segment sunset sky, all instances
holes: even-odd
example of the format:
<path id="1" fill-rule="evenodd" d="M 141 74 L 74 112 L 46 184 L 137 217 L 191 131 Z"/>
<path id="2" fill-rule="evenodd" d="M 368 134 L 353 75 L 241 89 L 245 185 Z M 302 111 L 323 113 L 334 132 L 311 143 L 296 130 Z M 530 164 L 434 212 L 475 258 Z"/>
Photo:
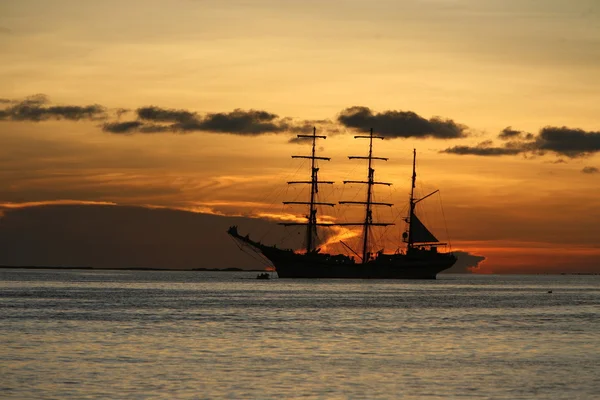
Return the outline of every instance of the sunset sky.
<path id="1" fill-rule="evenodd" d="M 0 239 L 0 265 L 76 265 L 108 266 L 128 249 L 134 251 L 153 243 L 152 257 L 130 266 L 179 267 L 241 267 L 245 256 L 224 261 L 213 251 L 238 252 L 223 230 L 235 217 L 241 232 L 259 237 L 280 219 L 302 217 L 307 211 L 279 204 L 284 200 L 303 199 L 307 188 L 287 187 L 286 180 L 308 179 L 308 165 L 289 156 L 309 153 L 308 145 L 293 140 L 296 134 L 311 132 L 313 126 L 328 139 L 319 142 L 319 154 L 333 159 L 320 165 L 320 178 L 337 182 L 320 193 L 325 200 L 360 199 L 359 187 L 343 187 L 341 180 L 366 178 L 365 163 L 347 159 L 347 155 L 366 155 L 365 143 L 352 137 L 371 128 L 387 140 L 375 143 L 375 152 L 390 161 L 376 163 L 376 178 L 394 184 L 377 192 L 377 200 L 395 202 L 398 207 L 380 210 L 380 220 L 394 220 L 398 225 L 388 231 L 387 251 L 396 249 L 410 189 L 412 149 L 417 148 L 419 193 L 423 195 L 439 188 L 441 195 L 425 202 L 423 212 L 437 234 L 473 259 L 482 260 L 473 271 L 487 273 L 600 272 L 600 3 L 596 0 L 302 0 L 103 0 L 11 0 L 0 2 Z M 74 239 L 112 251 L 82 253 L 75 261 L 67 252 Z M 338 207 L 325 216 L 330 220 L 361 218 L 359 210 Z M 114 232 L 97 235 L 99 224 L 107 224 L 114 217 Z M 156 221 L 155 225 L 138 223 L 145 218 Z M 119 212 L 101 217 L 109 207 Z"/>

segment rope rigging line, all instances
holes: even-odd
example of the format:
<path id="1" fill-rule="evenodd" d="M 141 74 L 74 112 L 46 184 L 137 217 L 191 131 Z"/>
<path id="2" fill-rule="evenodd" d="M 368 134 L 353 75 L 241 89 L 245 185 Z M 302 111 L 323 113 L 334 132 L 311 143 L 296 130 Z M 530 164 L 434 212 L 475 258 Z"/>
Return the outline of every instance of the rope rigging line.
<path id="1" fill-rule="evenodd" d="M 268 267 L 272 266 L 272 263 L 261 253 L 256 249 L 251 246 L 246 244 L 242 244 L 236 239 L 232 237 L 231 240 L 233 240 L 237 247 L 243 252 L 249 256 L 256 261 Z M 252 250 L 251 252 L 246 250 L 248 249 Z M 258 255 L 259 257 L 255 256 Z"/>
<path id="2" fill-rule="evenodd" d="M 283 196 L 288 194 L 290 189 L 288 184 L 280 186 L 278 184 L 274 189 L 262 198 L 267 198 L 269 197 L 273 200 L 266 206 L 270 209 L 274 209 L 276 203 L 277 205 L 282 197 Z M 304 167 L 306 161 L 302 161 L 294 173 L 289 173 L 284 177 L 284 182 L 288 181 L 292 176 L 296 176 L 300 170 Z M 276 226 L 275 224 L 269 224 L 269 228 L 258 238 L 261 242 L 265 237 L 271 233 L 272 233 Z M 283 203 L 280 208 L 282 215 L 284 212 L 284 207 Z"/>
<path id="3" fill-rule="evenodd" d="M 445 215 L 442 198 L 441 197 L 441 191 L 439 191 L 439 197 L 440 205 L 444 222 L 446 234 L 449 250 L 450 251 L 452 251 L 452 246 L 449 232 Z"/>

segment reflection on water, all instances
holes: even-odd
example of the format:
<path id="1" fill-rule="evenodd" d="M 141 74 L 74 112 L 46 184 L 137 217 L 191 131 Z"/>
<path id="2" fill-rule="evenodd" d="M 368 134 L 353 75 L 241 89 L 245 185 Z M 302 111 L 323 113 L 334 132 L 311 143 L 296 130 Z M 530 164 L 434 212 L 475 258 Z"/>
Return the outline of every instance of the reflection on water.
<path id="1" fill-rule="evenodd" d="M 596 367 L 600 365 L 599 276 L 489 276 L 443 275 L 436 281 L 255 280 L 256 273 L 110 271 L 0 270 L 1 398 L 295 398 L 382 398 L 433 399 L 440 398 L 553 399 L 594 398 L 600 385 Z"/>

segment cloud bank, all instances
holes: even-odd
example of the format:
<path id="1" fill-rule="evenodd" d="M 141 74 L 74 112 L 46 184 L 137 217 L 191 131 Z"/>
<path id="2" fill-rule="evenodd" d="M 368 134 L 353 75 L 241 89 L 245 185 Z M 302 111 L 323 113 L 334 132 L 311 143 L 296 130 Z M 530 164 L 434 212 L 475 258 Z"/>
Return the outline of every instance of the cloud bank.
<path id="1" fill-rule="evenodd" d="M 103 125 L 103 131 L 115 134 L 152 133 L 168 132 L 179 133 L 202 132 L 223 133 L 247 136 L 255 136 L 270 133 L 295 132 L 304 130 L 302 123 L 296 123 L 289 118 L 281 118 L 277 115 L 263 110 L 248 110 L 236 109 L 230 112 L 200 114 L 186 110 L 178 109 L 167 109 L 156 106 L 140 107 L 136 111 L 138 119 L 133 121 L 119 122 L 110 122 Z"/>
<path id="2" fill-rule="evenodd" d="M 379 113 L 374 113 L 370 108 L 362 106 L 355 106 L 343 110 L 338 117 L 338 122 L 348 128 L 352 128 L 361 131 L 367 131 L 372 128 L 378 135 L 389 138 L 407 138 L 411 137 L 418 138 L 455 139 L 467 136 L 467 126 L 459 124 L 450 119 L 443 119 L 439 117 L 434 117 L 430 119 L 426 119 L 411 111 L 400 111 L 390 110 Z"/>
<path id="3" fill-rule="evenodd" d="M 469 127 L 451 120 L 439 117 L 425 118 L 412 111 L 391 110 L 376 112 L 365 106 L 354 106 L 342 110 L 335 121 L 327 120 L 299 120 L 258 109 L 236 109 L 228 112 L 200 113 L 184 109 L 165 108 L 153 105 L 138 108 L 134 111 L 135 119 L 122 121 L 121 117 L 131 112 L 121 108 L 110 109 L 97 104 L 85 105 L 53 105 L 45 94 L 37 94 L 20 100 L 0 99 L 0 121 L 40 122 L 49 120 L 90 121 L 103 121 L 101 128 L 104 132 L 117 135 L 172 133 L 191 133 L 195 132 L 253 136 L 268 134 L 281 134 L 290 135 L 300 133 L 306 134 L 312 132 L 313 126 L 318 126 L 318 130 L 336 134 L 344 130 L 364 132 L 372 128 L 377 135 L 390 139 L 403 138 L 457 139 L 469 136 Z M 547 126 L 541 129 L 537 135 L 508 127 L 499 132 L 497 139 L 502 142 L 496 145 L 491 141 L 484 141 L 474 146 L 460 145 L 449 147 L 440 152 L 448 154 L 486 156 L 541 155 L 549 153 L 570 158 L 584 157 L 600 152 L 600 131 L 586 131 L 578 128 Z M 292 138 L 289 143 L 304 143 L 302 139 Z"/>
<path id="4" fill-rule="evenodd" d="M 449 273 L 471 273 L 479 269 L 480 265 L 487 258 L 484 256 L 472 254 L 468 252 L 462 251 L 454 251 L 453 253 L 457 258 L 457 262 L 449 269 L 444 272 Z"/>
<path id="5" fill-rule="evenodd" d="M 15 101 L 6 99 L 2 99 L 1 103 L 8 104 L 8 107 L 0 110 L 0 120 L 23 121 L 27 121 L 38 122 L 48 120 L 60 120 L 62 119 L 74 121 L 83 120 L 95 120 L 104 118 L 106 115 L 106 109 L 98 104 L 84 106 L 64 105 L 49 105 L 50 101 L 46 95 L 38 94 L 26 98 L 20 101 Z"/>
<path id="6" fill-rule="evenodd" d="M 529 133 L 513 130 L 509 127 L 504 129 L 497 137 L 505 142 L 500 146 L 494 146 L 492 141 L 486 141 L 474 146 L 454 146 L 441 151 L 444 153 L 463 155 L 497 156 L 523 154 L 542 155 L 549 153 L 570 158 L 578 158 L 588 156 L 600 152 L 600 131 L 587 131 L 575 128 L 546 126 L 536 135 Z"/>

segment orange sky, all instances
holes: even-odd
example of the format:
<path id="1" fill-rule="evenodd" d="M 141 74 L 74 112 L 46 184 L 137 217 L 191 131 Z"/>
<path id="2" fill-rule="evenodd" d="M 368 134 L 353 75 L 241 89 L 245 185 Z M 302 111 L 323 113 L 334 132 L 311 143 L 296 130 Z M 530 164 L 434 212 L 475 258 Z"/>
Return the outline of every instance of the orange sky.
<path id="1" fill-rule="evenodd" d="M 399 219 L 409 194 L 411 149 L 417 148 L 419 189 L 424 195 L 439 187 L 443 201 L 444 224 L 437 197 L 427 201 L 427 216 L 438 235 L 451 240 L 454 248 L 487 257 L 478 270 L 485 272 L 600 271 L 600 202 L 598 194 L 600 159 L 600 122 L 596 106 L 600 103 L 600 13 L 596 0 L 558 1 L 509 0 L 303 1 L 110 1 L 99 2 L 23 0 L 0 4 L 0 201 L 4 215 L 17 205 L 32 206 L 37 202 L 96 202 L 181 209 L 226 215 L 267 216 L 274 214 L 304 215 L 302 209 L 282 207 L 278 202 L 302 197 L 301 188 L 288 188 L 285 182 L 307 171 L 307 165 L 288 156 L 308 152 L 308 146 L 288 142 L 296 132 L 314 125 L 329 138 L 319 144 L 332 161 L 321 165 L 320 177 L 337 181 L 365 176 L 364 165 L 345 156 L 365 154 L 364 142 L 352 140 L 351 135 L 370 124 L 388 139 L 376 144 L 376 153 L 391 160 L 377 165 L 377 177 L 395 184 L 380 191 L 377 199 L 396 203 L 399 208 L 381 210 L 381 219 Z M 358 195 L 355 189 L 336 185 L 321 190 L 324 199 L 335 201 Z M 417 113 L 426 127 L 418 129 L 398 117 L 400 111 Z M 172 112 L 168 118 L 141 114 L 140 107 Z M 357 123 L 358 111 L 343 111 L 354 106 L 369 107 L 370 115 Z M 352 211 L 333 210 L 331 217 L 353 219 Z M 250 110 L 264 111 L 276 118 L 250 114 Z M 188 112 L 173 117 L 173 110 Z"/>

